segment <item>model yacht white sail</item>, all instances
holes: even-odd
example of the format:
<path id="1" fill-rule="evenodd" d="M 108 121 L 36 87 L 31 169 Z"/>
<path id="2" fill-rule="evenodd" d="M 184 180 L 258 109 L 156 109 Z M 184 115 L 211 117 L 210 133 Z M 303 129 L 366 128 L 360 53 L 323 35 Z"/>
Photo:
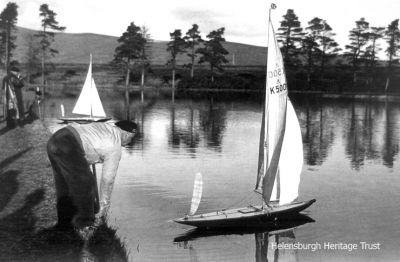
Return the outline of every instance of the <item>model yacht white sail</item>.
<path id="1" fill-rule="evenodd" d="M 72 112 L 74 114 L 83 115 L 80 117 L 66 117 L 62 116 L 60 119 L 64 121 L 71 122 L 100 122 L 112 119 L 106 116 L 104 109 L 97 90 L 92 74 L 92 56 L 90 53 L 90 61 L 87 76 L 80 94 L 78 99 Z"/>
<path id="2" fill-rule="evenodd" d="M 277 42 L 270 18 L 268 24 L 268 52 L 265 102 L 261 126 L 258 169 L 256 183 L 256 191 L 261 193 L 263 200 L 260 206 L 251 205 L 243 208 L 237 208 L 183 217 L 174 221 L 178 223 L 207 228 L 245 226 L 260 226 L 267 221 L 273 221 L 283 217 L 287 218 L 294 215 L 310 206 L 315 200 L 296 202 L 298 195 L 298 190 L 303 162 L 303 148 L 300 126 L 294 109 L 288 97 L 288 90 L 282 55 Z M 272 4 L 270 11 L 276 7 Z"/>
<path id="3" fill-rule="evenodd" d="M 201 199 L 203 187 L 203 182 L 201 173 L 197 173 L 195 177 L 195 180 L 194 185 L 192 198 L 191 205 L 189 213 L 189 215 L 193 216 L 196 212 L 199 206 Z"/>

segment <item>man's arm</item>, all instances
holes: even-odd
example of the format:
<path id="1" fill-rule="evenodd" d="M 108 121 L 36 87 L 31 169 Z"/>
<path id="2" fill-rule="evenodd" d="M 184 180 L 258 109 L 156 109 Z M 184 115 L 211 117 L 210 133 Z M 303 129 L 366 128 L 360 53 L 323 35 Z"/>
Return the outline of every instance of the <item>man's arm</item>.
<path id="1" fill-rule="evenodd" d="M 100 206 L 100 210 L 98 216 L 102 217 L 106 215 L 110 205 L 110 201 L 114 183 L 120 159 L 121 159 L 121 146 L 116 146 L 113 150 L 104 157 L 101 180 L 100 185 L 100 194 L 99 198 Z"/>

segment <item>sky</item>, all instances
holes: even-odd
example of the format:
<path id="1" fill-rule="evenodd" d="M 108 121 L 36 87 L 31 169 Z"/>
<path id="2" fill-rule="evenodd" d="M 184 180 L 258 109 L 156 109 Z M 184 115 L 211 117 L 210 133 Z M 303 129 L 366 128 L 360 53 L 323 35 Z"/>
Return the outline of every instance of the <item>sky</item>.
<path id="1" fill-rule="evenodd" d="M 183 35 L 195 22 L 198 26 L 203 38 L 210 32 L 221 27 L 225 27 L 225 37 L 226 41 L 262 46 L 266 46 L 267 38 L 268 9 L 272 1 L 257 0 L 120 0 L 11 0 L 19 5 L 18 26 L 34 29 L 40 29 L 39 6 L 44 3 L 48 4 L 49 8 L 57 13 L 56 19 L 61 26 L 66 26 L 66 33 L 93 33 L 116 36 L 121 36 L 131 22 L 139 26 L 145 26 L 154 40 L 170 40 L 169 33 L 181 28 Z M 293 9 L 300 21 L 303 28 L 308 26 L 307 22 L 316 17 L 326 20 L 336 34 L 335 39 L 343 49 L 348 42 L 348 35 L 350 30 L 355 27 L 355 21 L 363 17 L 373 26 L 387 27 L 390 22 L 400 17 L 400 0 L 334 0 L 330 1 L 320 0 L 276 0 L 277 9 L 272 11 L 271 16 L 275 30 L 279 27 L 284 15 L 288 9 Z M 0 8 L 4 8 L 8 1 L 1 0 Z"/>

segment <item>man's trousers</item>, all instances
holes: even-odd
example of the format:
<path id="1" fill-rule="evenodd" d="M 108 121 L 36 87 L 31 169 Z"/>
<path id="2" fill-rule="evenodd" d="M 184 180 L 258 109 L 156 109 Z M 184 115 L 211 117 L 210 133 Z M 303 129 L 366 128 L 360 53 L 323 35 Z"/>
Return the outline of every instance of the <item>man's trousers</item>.
<path id="1" fill-rule="evenodd" d="M 57 204 L 58 226 L 63 227 L 69 227 L 73 226 L 79 228 L 92 225 L 94 223 L 95 215 L 99 210 L 97 199 L 97 188 L 96 178 L 90 170 L 90 166 L 85 157 L 85 155 L 79 135 L 70 126 L 59 130 L 49 139 L 47 146 L 47 151 L 53 170 L 56 189 Z"/>

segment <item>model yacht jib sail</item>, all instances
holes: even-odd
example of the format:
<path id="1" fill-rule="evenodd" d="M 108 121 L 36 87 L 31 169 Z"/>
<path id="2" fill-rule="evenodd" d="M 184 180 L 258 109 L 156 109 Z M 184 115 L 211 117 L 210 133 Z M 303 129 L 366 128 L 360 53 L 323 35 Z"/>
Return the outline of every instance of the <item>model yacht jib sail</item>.
<path id="1" fill-rule="evenodd" d="M 195 214 L 199 206 L 201 199 L 203 187 L 203 182 L 201 173 L 197 173 L 195 177 L 192 199 L 191 205 L 189 213 L 191 216 Z"/>
<path id="2" fill-rule="evenodd" d="M 111 118 L 107 118 L 98 92 L 92 75 L 92 56 L 90 53 L 90 61 L 88 71 L 83 87 L 76 103 L 72 112 L 74 114 L 84 115 L 87 117 L 74 117 L 68 118 L 62 117 L 61 120 L 67 121 L 82 122 L 105 121 L 109 120 Z"/>
<path id="3" fill-rule="evenodd" d="M 175 222 L 199 227 L 243 227 L 262 226 L 262 222 L 273 221 L 279 218 L 286 218 L 294 216 L 314 203 L 315 199 L 299 202 L 294 202 L 297 198 L 303 159 L 302 140 L 300 126 L 292 104 L 288 98 L 288 89 L 282 57 L 270 18 L 268 24 L 268 54 L 265 93 L 265 102 L 262 115 L 260 138 L 258 168 L 256 178 L 256 189 L 262 192 L 263 203 L 268 203 L 267 208 L 263 205 L 257 206 L 251 205 L 242 208 L 224 209 L 219 211 L 189 216 L 175 220 Z M 274 200 L 274 205 L 270 204 Z"/>

